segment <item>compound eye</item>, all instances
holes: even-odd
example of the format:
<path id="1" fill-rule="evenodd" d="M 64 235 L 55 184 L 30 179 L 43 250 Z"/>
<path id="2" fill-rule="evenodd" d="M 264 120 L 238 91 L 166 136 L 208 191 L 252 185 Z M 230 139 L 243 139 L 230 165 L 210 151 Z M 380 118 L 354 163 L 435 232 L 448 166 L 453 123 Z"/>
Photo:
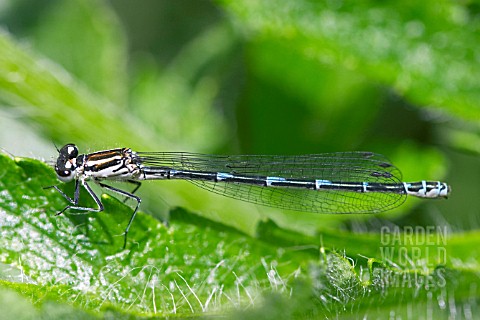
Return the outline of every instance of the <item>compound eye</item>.
<path id="1" fill-rule="evenodd" d="M 78 148 L 73 144 L 66 144 L 66 145 L 62 147 L 59 151 L 59 154 L 64 157 L 68 159 L 73 159 L 77 157 L 78 155 Z"/>
<path id="2" fill-rule="evenodd" d="M 72 180 L 73 178 L 73 171 L 69 170 L 64 170 L 66 171 L 57 171 L 57 173 L 58 179 L 62 181 L 63 182 L 68 182 Z"/>
<path id="3" fill-rule="evenodd" d="M 61 168 L 56 167 L 56 172 L 58 179 L 62 181 L 63 182 L 68 182 L 72 180 L 74 176 L 74 172 L 71 170 L 59 169 Z"/>
<path id="4" fill-rule="evenodd" d="M 58 179 L 64 182 L 68 182 L 72 180 L 74 176 L 74 172 L 76 168 L 76 158 L 78 155 L 78 151 L 77 147 L 73 144 L 68 144 L 59 149 L 59 154 L 55 168 L 57 175 Z"/>
<path id="5" fill-rule="evenodd" d="M 72 173 L 72 171 L 71 170 L 59 171 L 61 170 L 57 171 L 57 174 L 62 177 L 67 177 L 71 175 Z"/>

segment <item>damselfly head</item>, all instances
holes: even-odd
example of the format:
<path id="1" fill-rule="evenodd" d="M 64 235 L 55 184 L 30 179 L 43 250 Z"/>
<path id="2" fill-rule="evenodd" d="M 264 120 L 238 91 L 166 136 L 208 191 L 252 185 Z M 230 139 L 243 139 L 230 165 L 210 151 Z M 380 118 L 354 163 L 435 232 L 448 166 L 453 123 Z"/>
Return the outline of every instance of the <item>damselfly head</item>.
<path id="1" fill-rule="evenodd" d="M 58 179 L 64 182 L 68 182 L 72 180 L 74 176 L 75 169 L 77 168 L 77 162 L 76 164 L 78 153 L 78 148 L 73 144 L 67 144 L 59 150 L 59 155 L 55 166 L 55 170 L 57 174 Z"/>

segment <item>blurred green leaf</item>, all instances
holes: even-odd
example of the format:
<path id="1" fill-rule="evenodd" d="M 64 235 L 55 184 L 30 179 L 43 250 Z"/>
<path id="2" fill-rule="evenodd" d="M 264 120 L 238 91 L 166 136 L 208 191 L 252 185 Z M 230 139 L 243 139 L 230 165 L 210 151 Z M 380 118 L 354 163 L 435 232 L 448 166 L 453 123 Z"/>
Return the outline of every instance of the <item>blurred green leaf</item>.
<path id="1" fill-rule="evenodd" d="M 260 2 L 219 0 L 239 30 L 245 34 L 250 46 L 249 67 L 253 80 L 262 79 L 248 88 L 245 109 L 252 114 L 242 117 L 243 121 L 252 121 L 255 136 L 254 142 L 243 146 L 255 152 L 272 147 L 276 153 L 282 146 L 270 142 L 263 130 L 266 121 L 273 124 L 265 131 L 278 137 L 277 141 L 286 142 L 292 150 L 303 147 L 308 150 L 319 146 L 323 150 L 351 150 L 369 144 L 380 137 L 385 137 L 391 145 L 415 135 L 415 139 L 478 153 L 476 146 L 480 144 L 480 107 L 476 76 L 479 72 L 476 53 L 477 49 L 479 21 L 476 6 L 445 1 L 414 3 L 341 2 L 337 1 L 325 2 L 276 0 Z M 418 109 L 417 114 L 396 112 L 398 102 L 388 98 L 388 90 Z M 298 145 L 297 140 L 306 141 Z"/>
<path id="2" fill-rule="evenodd" d="M 125 107 L 127 100 L 127 78 L 126 69 L 127 55 L 126 40 L 116 16 L 103 1 L 93 0 L 86 1 L 61 1 L 52 6 L 52 10 L 47 11 L 33 31 L 32 41 L 35 48 L 47 57 L 61 65 L 78 79 L 80 79 L 94 91 L 104 96 L 119 106 Z"/>
<path id="3" fill-rule="evenodd" d="M 475 54 L 478 41 L 477 31 L 480 22 L 477 16 L 469 13 L 467 8 L 459 4 L 447 1 L 424 2 L 420 4 L 414 2 L 381 4 L 366 2 L 339 2 L 281 1 L 277 0 L 257 2 L 253 1 L 225 1 L 220 2 L 236 19 L 251 37 L 276 39 L 293 48 L 310 59 L 329 65 L 339 65 L 362 74 L 394 88 L 400 93 L 416 104 L 445 113 L 468 122 L 474 121 L 478 127 L 480 118 L 479 97 L 476 76 L 479 72 Z"/>
<path id="4" fill-rule="evenodd" d="M 219 64 L 216 60 L 223 61 L 224 56 L 232 55 L 236 42 L 230 27 L 224 24 L 219 24 L 207 30 L 197 38 L 187 45 L 166 68 L 161 68 L 154 62 L 153 57 L 143 56 L 139 58 L 135 66 L 135 74 L 132 81 L 131 100 L 132 112 L 146 124 L 156 129 L 158 136 L 170 142 L 171 149 L 182 151 L 186 149 L 192 151 L 216 149 L 227 141 L 227 136 L 220 133 L 229 131 L 220 110 L 212 108 L 221 85 L 221 76 L 216 74 L 215 67 Z M 207 65 L 210 71 L 204 71 Z"/>
<path id="5" fill-rule="evenodd" d="M 357 149 L 359 145 L 366 143 L 373 123 L 382 111 L 378 105 L 384 94 L 378 90 L 377 86 L 367 83 L 364 78 L 351 72 L 326 67 L 298 52 L 298 48 L 288 43 L 269 38 L 261 38 L 253 41 L 248 50 L 249 68 L 253 76 L 247 90 L 245 101 L 242 101 L 243 110 L 249 113 L 248 120 L 251 127 L 239 129 L 247 132 L 255 137 L 248 147 L 252 152 L 271 153 L 288 152 L 293 154 L 304 153 L 311 149 L 315 152 L 337 151 Z M 285 152 L 285 145 L 289 146 Z M 341 133 L 338 131 L 341 124 Z"/>
<path id="6" fill-rule="evenodd" d="M 131 134 L 131 129 L 123 125 L 128 121 L 135 127 L 135 119 L 129 119 L 109 101 L 93 93 L 57 65 L 32 53 L 26 48 L 16 44 L 10 36 L 3 32 L 0 36 L 0 45 L 2 53 L 0 60 L 0 91 L 2 95 L 2 100 L 10 105 L 21 106 L 21 110 L 30 121 L 34 120 L 42 123 L 42 131 L 56 140 L 63 141 L 67 137 L 72 140 L 85 141 L 98 141 L 99 133 L 114 132 L 133 144 L 135 140 Z M 135 132 L 145 138 L 152 137 L 151 129 L 137 124 Z M 118 140 L 113 136 L 105 135 L 101 139 L 106 143 L 114 143 Z"/>

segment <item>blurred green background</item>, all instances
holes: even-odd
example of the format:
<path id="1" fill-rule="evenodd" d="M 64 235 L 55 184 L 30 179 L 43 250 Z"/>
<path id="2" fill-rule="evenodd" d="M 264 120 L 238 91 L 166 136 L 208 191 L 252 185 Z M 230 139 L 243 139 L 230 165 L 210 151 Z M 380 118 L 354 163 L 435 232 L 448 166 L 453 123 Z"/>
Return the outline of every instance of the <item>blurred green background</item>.
<path id="1" fill-rule="evenodd" d="M 0 175 L 11 189 L 1 190 L 2 246 L 1 282 L 0 301 L 12 315 L 38 311 L 64 319 L 55 303 L 67 303 L 69 316 L 110 315 L 194 316 L 230 307 L 247 307 L 248 318 L 287 317 L 299 311 L 333 318 L 358 314 L 435 318 L 475 313 L 478 308 L 478 228 L 480 224 L 480 97 L 479 2 L 428 1 L 416 2 L 273 0 L 199 1 L 4 0 L 0 4 L 0 148 L 12 154 L 53 162 L 58 153 L 54 147 L 73 142 L 84 152 L 126 146 L 138 151 L 185 151 L 219 154 L 295 154 L 363 150 L 385 154 L 403 173 L 405 181 L 440 180 L 448 182 L 453 190 L 450 199 L 434 201 L 411 199 L 397 209 L 377 215 L 327 215 L 284 211 L 227 199 L 181 181 L 146 182 L 139 193 L 143 200 L 141 210 L 163 220 L 173 213 L 169 228 L 140 213 L 132 226 L 127 250 L 117 252 L 116 246 L 99 243 L 104 233 L 123 243 L 124 221 L 132 211 L 116 200 L 103 197 L 107 210 L 90 219 L 80 216 L 54 217 L 54 209 L 66 205 L 63 197 L 40 187 L 51 184 L 45 171 L 33 176 L 31 170 L 46 170 L 35 161 L 6 161 Z M 382 285 L 374 272 L 391 271 L 400 276 L 410 275 L 413 270 L 381 255 L 381 226 L 439 226 L 448 229 L 448 261 L 436 261 L 420 274 L 430 276 L 433 269 L 447 267 L 447 287 Z M 410 266 L 425 267 L 429 257 L 429 245 L 415 244 L 427 252 Z M 92 222 L 85 234 L 76 219 Z M 225 225 L 253 236 L 246 237 Z M 11 296 L 13 289 L 23 297 Z"/>
<path id="2" fill-rule="evenodd" d="M 401 225 L 447 225 L 453 230 L 467 230 L 479 227 L 480 200 L 478 196 L 480 137 L 480 102 L 479 5 L 475 2 L 432 1 L 391 3 L 326 1 L 205 1 L 191 0 L 169 1 L 45 1 L 22 0 L 0 2 L 0 22 L 3 30 L 0 37 L 0 147 L 14 155 L 41 158 L 51 161 L 57 156 L 54 144 L 76 143 L 82 152 L 125 146 L 144 151 L 156 150 L 230 154 L 292 154 L 366 150 L 384 154 L 399 167 L 408 181 L 427 179 L 448 181 L 453 187 L 452 197 L 446 201 L 411 201 L 394 211 L 375 216 L 337 216 L 287 212 L 255 206 L 209 194 L 183 182 L 154 182 L 139 191 L 145 202 L 141 209 L 164 218 L 171 207 L 179 206 L 252 234 L 259 219 L 270 217 L 282 226 L 312 234 L 319 228 L 338 228 L 338 224 L 360 230 L 376 229 L 379 219 L 387 219 Z"/>

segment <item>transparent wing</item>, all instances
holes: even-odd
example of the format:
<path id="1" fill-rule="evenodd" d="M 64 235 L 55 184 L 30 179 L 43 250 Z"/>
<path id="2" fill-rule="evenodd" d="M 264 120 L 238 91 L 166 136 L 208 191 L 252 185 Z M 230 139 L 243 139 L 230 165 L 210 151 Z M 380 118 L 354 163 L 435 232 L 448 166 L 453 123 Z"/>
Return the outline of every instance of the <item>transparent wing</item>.
<path id="1" fill-rule="evenodd" d="M 369 152 L 353 152 L 316 154 L 296 156 L 261 155 L 237 155 L 231 156 L 209 155 L 190 153 L 152 153 L 138 152 L 138 156 L 143 165 L 165 169 L 186 170 L 198 172 L 220 172 L 235 175 L 249 176 L 261 178 L 268 177 L 280 177 L 288 179 L 312 180 L 325 180 L 337 182 L 374 183 L 389 185 L 401 183 L 401 172 L 383 156 Z M 241 183 L 220 182 L 201 180 L 189 180 L 194 184 L 202 188 L 222 195 L 257 204 L 298 211 L 329 213 L 369 213 L 385 211 L 398 206 L 405 200 L 406 195 L 392 192 L 357 192 L 341 190 L 313 190 L 288 187 L 271 187 Z"/>

